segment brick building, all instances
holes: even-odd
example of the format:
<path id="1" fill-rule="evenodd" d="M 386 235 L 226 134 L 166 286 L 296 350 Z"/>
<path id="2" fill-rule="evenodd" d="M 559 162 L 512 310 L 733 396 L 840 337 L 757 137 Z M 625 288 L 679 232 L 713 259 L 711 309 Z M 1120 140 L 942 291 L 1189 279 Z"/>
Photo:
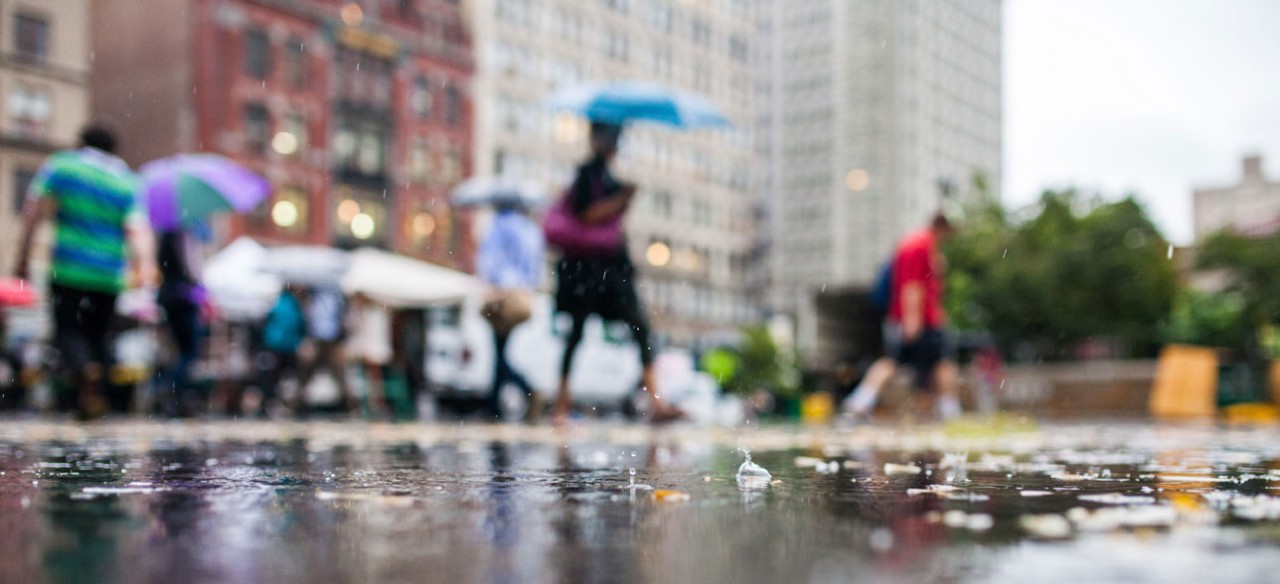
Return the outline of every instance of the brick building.
<path id="1" fill-rule="evenodd" d="M 468 270 L 473 247 L 466 222 L 456 220 L 447 200 L 447 189 L 469 172 L 472 116 L 467 88 L 474 66 L 458 0 L 97 0 L 93 6 L 93 110 L 120 126 L 125 160 L 135 165 L 177 152 L 210 151 L 230 156 L 267 177 L 274 186 L 273 198 L 252 216 L 227 219 L 218 229 L 224 238 L 247 234 L 266 242 L 380 246 Z"/>

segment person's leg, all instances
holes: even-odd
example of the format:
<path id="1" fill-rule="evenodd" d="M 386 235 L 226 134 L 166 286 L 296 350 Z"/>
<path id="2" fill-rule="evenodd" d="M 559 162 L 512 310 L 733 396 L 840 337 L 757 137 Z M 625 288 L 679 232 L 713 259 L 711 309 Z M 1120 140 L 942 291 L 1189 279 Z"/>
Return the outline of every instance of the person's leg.
<path id="1" fill-rule="evenodd" d="M 198 356 L 198 311 L 196 306 L 188 302 L 175 302 L 165 307 L 170 320 L 170 327 L 178 353 L 177 359 L 170 369 L 167 388 L 168 398 L 174 400 L 177 411 L 183 413 L 191 405 L 190 368 Z"/>
<path id="2" fill-rule="evenodd" d="M 897 362 L 893 356 L 885 356 L 876 360 L 868 370 L 863 379 L 845 401 L 844 409 L 856 415 L 867 415 L 874 409 L 879 393 L 897 371 Z"/>
<path id="3" fill-rule="evenodd" d="M 934 369 L 934 385 L 938 394 L 937 415 L 944 420 L 953 419 L 960 416 L 962 411 L 958 393 L 958 367 L 952 359 L 942 359 Z"/>
<path id="4" fill-rule="evenodd" d="M 115 361 L 112 340 L 111 327 L 115 312 L 116 296 L 111 294 L 95 293 L 85 293 L 80 303 L 82 326 L 89 350 L 90 360 L 84 369 L 81 399 L 82 412 L 90 417 L 99 417 L 106 413 L 108 408 L 105 392 L 108 376 Z"/>
<path id="5" fill-rule="evenodd" d="M 508 336 L 494 328 L 494 369 L 492 383 L 487 403 L 487 410 L 489 415 L 496 420 L 501 421 L 501 390 L 508 377 L 509 368 L 505 359 L 505 349 Z"/>
<path id="6" fill-rule="evenodd" d="M 569 381 L 574 355 L 579 344 L 583 338 L 586 318 L 586 314 L 574 314 L 571 331 L 565 342 L 565 347 L 560 370 L 561 376 L 554 407 L 554 416 L 559 421 L 566 420 L 570 412 L 571 404 Z"/>
<path id="7" fill-rule="evenodd" d="M 88 346 L 84 333 L 80 312 L 81 294 L 72 289 L 53 285 L 50 290 L 54 322 L 54 346 L 58 353 L 59 358 L 54 377 L 60 386 L 59 409 L 63 411 L 71 410 L 79 413 L 83 373 L 90 359 Z"/>
<path id="8" fill-rule="evenodd" d="M 375 415 L 380 416 L 384 415 L 387 411 L 384 386 L 383 385 L 383 376 L 382 365 L 368 360 L 365 364 L 365 375 L 369 398 L 370 408 Z"/>

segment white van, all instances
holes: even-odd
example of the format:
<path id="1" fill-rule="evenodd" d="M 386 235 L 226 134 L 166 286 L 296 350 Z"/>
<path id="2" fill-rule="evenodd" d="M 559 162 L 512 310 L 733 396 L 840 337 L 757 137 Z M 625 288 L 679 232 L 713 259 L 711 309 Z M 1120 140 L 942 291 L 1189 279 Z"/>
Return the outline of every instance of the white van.
<path id="1" fill-rule="evenodd" d="M 483 401 L 490 391 L 494 370 L 493 330 L 480 314 L 481 297 L 473 297 L 460 306 L 432 309 L 428 331 L 427 379 L 445 400 Z M 647 408 L 647 396 L 637 391 L 642 373 L 638 349 L 626 325 L 593 317 L 588 320 L 582 341 L 578 347 L 570 377 L 571 393 L 576 404 L 606 412 L 632 413 Z M 532 318 L 514 330 L 506 348 L 508 360 L 550 404 L 557 389 L 565 339 L 572 327 L 568 315 L 554 313 L 554 301 L 547 293 L 534 296 Z M 704 373 L 694 371 L 692 358 L 684 351 L 672 348 L 657 355 L 658 382 L 668 398 L 697 421 L 711 422 L 712 413 L 721 407 L 719 383 Z M 506 388 L 503 394 L 503 402 L 509 418 L 521 414 L 526 404 L 515 388 Z M 716 413 L 715 421 L 724 417 Z"/>

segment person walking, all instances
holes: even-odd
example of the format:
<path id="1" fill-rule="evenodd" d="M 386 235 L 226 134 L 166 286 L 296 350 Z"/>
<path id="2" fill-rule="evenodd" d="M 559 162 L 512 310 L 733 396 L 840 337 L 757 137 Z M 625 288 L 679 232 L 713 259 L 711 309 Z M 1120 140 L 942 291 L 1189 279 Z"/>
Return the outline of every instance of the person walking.
<path id="1" fill-rule="evenodd" d="M 870 414 L 884 385 L 893 377 L 899 366 L 911 367 L 915 374 L 914 400 L 918 413 L 927 415 L 931 406 L 935 406 L 939 417 L 949 419 L 958 416 L 961 410 L 957 394 L 958 370 L 951 356 L 943 331 L 947 319 L 942 304 L 945 281 L 945 262 L 939 246 L 955 232 L 945 214 L 937 213 L 927 228 L 908 234 L 897 247 L 891 269 L 891 288 L 885 329 L 886 345 L 889 354 L 875 362 L 855 390 L 844 402 L 844 409 L 853 416 L 863 417 Z"/>
<path id="2" fill-rule="evenodd" d="M 193 401 L 190 395 L 190 369 L 199 354 L 200 314 L 204 299 L 204 291 L 198 280 L 198 255 L 188 233 L 181 228 L 159 234 L 156 258 L 162 279 L 157 294 L 157 302 L 164 312 L 166 324 L 177 352 L 174 360 L 159 378 L 159 398 L 163 413 L 170 417 L 184 417 L 193 414 Z"/>
<path id="3" fill-rule="evenodd" d="M 263 380 L 261 404 L 258 409 L 258 415 L 266 417 L 276 403 L 280 402 L 280 384 L 286 375 L 298 376 L 298 350 L 306 335 L 306 321 L 303 313 L 299 290 L 294 284 L 288 284 L 281 292 L 273 308 L 268 312 L 263 329 L 263 343 L 268 355 L 268 367 Z M 305 386 L 299 385 L 295 403 L 305 402 Z"/>
<path id="4" fill-rule="evenodd" d="M 360 364 L 363 370 L 367 397 L 370 410 L 376 417 L 385 417 L 390 414 L 386 401 L 383 375 L 384 369 L 391 361 L 394 355 L 392 344 L 391 316 L 387 307 L 362 294 L 358 294 L 354 297 L 352 335 L 348 341 L 347 350 L 351 357 Z"/>
<path id="5" fill-rule="evenodd" d="M 536 392 L 523 375 L 512 367 L 507 359 L 506 348 L 512 331 L 531 316 L 532 293 L 538 286 L 545 254 L 545 246 L 540 227 L 526 215 L 518 201 L 500 201 L 495 204 L 495 214 L 490 229 L 477 254 L 478 276 L 493 288 L 487 296 L 482 312 L 493 328 L 495 369 L 487 406 L 488 414 L 497 420 L 501 418 L 501 389 L 508 383 L 515 384 L 530 400 L 530 418 L 536 418 L 540 409 Z"/>
<path id="6" fill-rule="evenodd" d="M 49 298 L 53 310 L 54 344 L 61 356 L 59 376 L 76 392 L 76 414 L 83 420 L 105 414 L 104 383 L 113 359 L 111 328 L 117 296 L 125 289 L 128 260 L 133 259 L 138 283 L 145 287 L 155 286 L 156 274 L 152 236 L 145 217 L 137 203 L 138 177 L 115 153 L 117 142 L 114 132 L 94 124 L 81 131 L 79 148 L 57 152 L 47 159 L 29 185 L 15 272 L 18 279 L 30 279 L 29 262 L 37 229 L 46 218 L 52 218 L 55 232 L 49 279 Z"/>
<path id="7" fill-rule="evenodd" d="M 318 287 L 311 290 L 306 312 L 309 337 L 313 340 L 315 349 L 313 357 L 307 367 L 300 383 L 301 388 L 306 388 L 322 368 L 327 369 L 332 376 L 339 390 L 344 407 L 350 412 L 357 410 L 357 402 L 348 384 L 343 347 L 345 335 L 345 322 L 346 301 L 341 291 L 331 287 Z M 299 399 L 295 404 L 295 410 L 300 412 L 305 409 L 305 403 Z"/>
<path id="8" fill-rule="evenodd" d="M 656 423 L 671 421 L 683 417 L 683 413 L 661 398 L 657 385 L 649 325 L 634 286 L 635 270 L 623 241 L 615 248 L 588 254 L 565 251 L 556 268 L 557 289 L 555 298 L 557 311 L 568 314 L 572 319 L 572 328 L 567 339 L 561 365 L 560 376 L 553 417 L 558 424 L 567 421 L 571 407 L 569 378 L 576 349 L 583 337 L 586 320 L 592 313 L 606 320 L 625 322 L 638 346 L 643 367 L 642 387 L 650 396 L 650 420 Z M 596 122 L 590 126 L 591 157 L 578 168 L 575 179 L 566 195 L 571 212 L 581 224 L 594 225 L 616 220 L 626 213 L 636 192 L 636 185 L 617 180 L 608 167 L 616 154 L 621 131 L 620 126 Z"/>

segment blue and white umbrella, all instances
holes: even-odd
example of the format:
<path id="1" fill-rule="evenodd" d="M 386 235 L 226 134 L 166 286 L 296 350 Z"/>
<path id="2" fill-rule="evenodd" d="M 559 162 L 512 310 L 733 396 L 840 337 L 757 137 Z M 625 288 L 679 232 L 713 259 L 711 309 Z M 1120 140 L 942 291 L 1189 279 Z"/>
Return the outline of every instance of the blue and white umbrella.
<path id="1" fill-rule="evenodd" d="M 717 127 L 728 127 L 730 123 L 714 104 L 704 97 L 674 89 L 660 84 L 634 81 L 591 83 L 563 88 L 554 92 L 545 102 L 551 109 L 573 111 L 593 121 L 617 124 L 633 121 L 647 121 L 667 124 L 678 128 Z"/>
<path id="2" fill-rule="evenodd" d="M 469 178 L 455 187 L 450 193 L 453 204 L 458 207 L 511 204 L 532 210 L 538 209 L 546 205 L 549 199 L 547 191 L 538 183 L 526 180 L 520 181 L 503 177 L 478 176 Z"/>

